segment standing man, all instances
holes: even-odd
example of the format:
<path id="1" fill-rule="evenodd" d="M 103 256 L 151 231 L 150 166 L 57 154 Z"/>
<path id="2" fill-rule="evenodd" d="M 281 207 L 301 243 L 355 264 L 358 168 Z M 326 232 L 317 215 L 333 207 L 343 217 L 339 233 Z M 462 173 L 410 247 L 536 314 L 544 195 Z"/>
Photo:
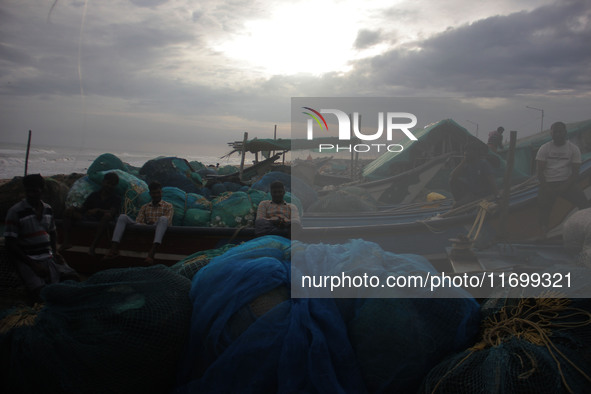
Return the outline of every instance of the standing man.
<path id="1" fill-rule="evenodd" d="M 498 127 L 497 130 L 493 131 L 490 132 L 488 138 L 488 145 L 491 150 L 492 151 L 496 153 L 498 149 L 503 149 L 503 145 L 502 143 L 504 128 L 502 127 Z"/>
<path id="2" fill-rule="evenodd" d="M 258 235 L 282 235 L 287 237 L 291 237 L 291 228 L 292 224 L 298 228 L 301 226 L 299 214 L 297 207 L 291 203 L 287 203 L 284 199 L 285 191 L 284 185 L 279 181 L 274 181 L 270 186 L 271 200 L 265 200 L 260 202 L 257 211 L 255 226 L 255 233 Z"/>
<path id="3" fill-rule="evenodd" d="M 536 155 L 537 175 L 540 183 L 538 193 L 539 215 L 540 226 L 544 236 L 547 234 L 550 214 L 553 206 L 558 197 L 564 198 L 581 209 L 588 207 L 588 202 L 583 192 L 576 183 L 581 163 L 581 153 L 578 147 L 566 139 L 567 134 L 566 125 L 562 122 L 557 122 L 551 125 L 552 140 L 541 146 Z"/>
<path id="4" fill-rule="evenodd" d="M 110 251 L 103 259 L 115 259 L 119 254 L 119 245 L 127 225 L 132 224 L 149 225 L 155 227 L 155 234 L 153 244 L 144 262 L 149 265 L 154 264 L 154 257 L 157 250 L 161 243 L 168 226 L 172 224 L 173 213 L 174 211 L 172 204 L 162 200 L 162 185 L 158 182 L 152 182 L 149 186 L 149 191 L 152 201 L 143 205 L 140 210 L 135 221 L 124 214 L 120 214 L 115 227 Z"/>
<path id="5" fill-rule="evenodd" d="M 40 173 L 24 176 L 23 183 L 26 197 L 9 209 L 6 216 L 5 239 L 10 258 L 15 262 L 16 268 L 36 303 L 40 301 L 40 292 L 45 285 L 59 282 L 68 279 L 79 280 L 77 272 L 67 265 L 63 259 L 56 251 L 56 229 L 51 206 L 42 201 L 41 197 L 44 186 L 44 180 Z"/>
<path id="6" fill-rule="evenodd" d="M 115 194 L 115 189 L 119 182 L 119 178 L 116 172 L 110 172 L 104 175 L 101 189 L 90 194 L 84 202 L 81 208 L 70 207 L 66 210 L 64 220 L 64 241 L 59 250 L 61 252 L 70 249 L 72 246 L 70 242 L 70 233 L 73 223 L 83 219 L 98 222 L 97 231 L 88 252 L 90 256 L 95 256 L 95 249 L 102 236 L 106 231 L 110 222 L 118 216 L 121 203 L 120 197 Z"/>

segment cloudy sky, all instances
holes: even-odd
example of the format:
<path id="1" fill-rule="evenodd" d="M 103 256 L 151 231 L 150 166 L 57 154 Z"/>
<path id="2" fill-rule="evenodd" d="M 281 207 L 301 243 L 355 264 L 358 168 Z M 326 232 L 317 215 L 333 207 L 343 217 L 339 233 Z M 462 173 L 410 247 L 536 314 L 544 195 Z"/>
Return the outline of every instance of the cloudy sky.
<path id="1" fill-rule="evenodd" d="M 163 0 L 1 0 L 0 11 L 0 142 L 26 142 L 26 131 L 32 128 L 36 143 L 111 150 L 141 150 L 181 156 L 187 154 L 221 155 L 228 152 L 226 142 L 242 139 L 243 132 L 249 132 L 250 137 L 271 138 L 276 124 L 279 137 L 290 137 L 290 97 L 442 97 L 462 103 L 461 109 L 435 111 L 432 116 L 419 119 L 419 126 L 449 117 L 475 133 L 477 123 L 481 139 L 499 124 L 524 136 L 540 131 L 541 112 L 525 106 L 544 109 L 544 130 L 557 119 L 569 122 L 591 119 L 591 0 L 514 0 L 486 1 L 460 0 L 370 1 L 328 0 L 298 1 L 242 0 L 222 1 Z"/>

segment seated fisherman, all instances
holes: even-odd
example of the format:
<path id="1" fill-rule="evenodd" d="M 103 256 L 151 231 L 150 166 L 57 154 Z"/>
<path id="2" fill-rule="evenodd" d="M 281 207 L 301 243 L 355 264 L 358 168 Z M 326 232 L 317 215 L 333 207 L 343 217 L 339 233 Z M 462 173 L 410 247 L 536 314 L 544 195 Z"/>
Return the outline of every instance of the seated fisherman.
<path id="1" fill-rule="evenodd" d="M 135 221 L 126 215 L 122 213 L 118 219 L 115 227 L 110 250 L 104 259 L 111 259 L 116 258 L 119 254 L 119 245 L 127 224 L 136 225 L 134 224 L 149 225 L 155 227 L 155 234 L 153 244 L 144 263 L 151 265 L 154 263 L 154 257 L 157 250 L 161 243 L 168 226 L 172 224 L 173 213 L 174 211 L 172 204 L 162 200 L 162 187 L 160 183 L 156 182 L 151 182 L 149 186 L 149 191 L 152 201 L 143 205 L 140 209 Z"/>
<path id="2" fill-rule="evenodd" d="M 258 235 L 280 235 L 290 237 L 291 235 L 292 225 L 295 225 L 295 229 L 299 229 L 301 225 L 298 209 L 294 204 L 288 203 L 284 200 L 285 190 L 283 183 L 276 181 L 270 184 L 271 200 L 265 200 L 260 202 L 257 211 L 255 225 L 255 233 Z"/>
<path id="3" fill-rule="evenodd" d="M 6 241 L 6 246 L 11 260 L 15 262 L 16 268 L 24 282 L 26 287 L 36 302 L 40 301 L 40 292 L 45 285 L 59 282 L 68 279 L 79 280 L 78 274 L 70 267 L 56 251 L 56 229 L 51 206 L 42 201 L 41 197 L 44 186 L 44 178 L 38 174 L 24 176 L 23 181 L 26 197 L 9 209 L 6 216 L 4 237 Z"/>
<path id="4" fill-rule="evenodd" d="M 476 142 L 471 142 L 465 148 L 464 157 L 460 164 L 454 169 L 450 175 L 450 186 L 455 202 L 454 207 L 461 206 L 477 199 L 492 195 L 498 198 L 498 193 L 492 167 L 484 157 L 484 150 L 480 143 Z"/>
<path id="5" fill-rule="evenodd" d="M 64 241 L 59 250 L 62 252 L 71 248 L 70 233 L 72 226 L 75 221 L 83 220 L 98 221 L 97 231 L 88 252 L 91 256 L 95 256 L 95 250 L 98 243 L 103 235 L 106 231 L 110 222 L 116 218 L 119 212 L 121 204 L 121 198 L 115 194 L 115 188 L 120 180 L 116 172 L 110 172 L 104 175 L 101 189 L 90 194 L 86 199 L 81 208 L 71 207 L 66 210 L 64 218 Z"/>

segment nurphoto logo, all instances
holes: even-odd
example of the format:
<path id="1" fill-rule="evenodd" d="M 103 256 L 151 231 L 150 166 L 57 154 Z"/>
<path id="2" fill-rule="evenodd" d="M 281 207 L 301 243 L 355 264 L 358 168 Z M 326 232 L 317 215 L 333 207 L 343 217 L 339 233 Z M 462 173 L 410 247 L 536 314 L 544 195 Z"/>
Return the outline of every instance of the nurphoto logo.
<path id="1" fill-rule="evenodd" d="M 414 114 L 406 112 L 387 112 L 384 116 L 384 112 L 378 112 L 378 128 L 376 132 L 372 134 L 365 134 L 360 131 L 360 117 L 359 112 L 353 112 L 352 117 L 352 123 L 348 114 L 343 111 L 336 109 L 321 109 L 318 111 L 310 107 L 301 107 L 307 111 L 302 113 L 311 117 L 307 122 L 307 140 L 313 140 L 314 136 L 314 120 L 321 130 L 328 131 L 328 124 L 323 114 L 331 114 L 337 117 L 338 125 L 338 139 L 344 141 L 350 141 L 352 138 L 352 132 L 356 139 L 364 141 L 375 141 L 383 137 L 384 129 L 384 122 L 385 124 L 386 138 L 388 142 L 392 140 L 395 131 L 401 131 L 411 140 L 418 140 L 409 129 L 413 127 L 417 124 L 417 118 Z M 371 143 L 364 143 L 351 145 L 329 144 L 321 143 L 319 146 L 319 152 L 326 150 L 365 152 L 372 150 L 382 151 L 382 149 L 391 152 L 402 152 L 403 146 L 399 144 Z M 401 123 L 400 120 L 406 120 Z"/>

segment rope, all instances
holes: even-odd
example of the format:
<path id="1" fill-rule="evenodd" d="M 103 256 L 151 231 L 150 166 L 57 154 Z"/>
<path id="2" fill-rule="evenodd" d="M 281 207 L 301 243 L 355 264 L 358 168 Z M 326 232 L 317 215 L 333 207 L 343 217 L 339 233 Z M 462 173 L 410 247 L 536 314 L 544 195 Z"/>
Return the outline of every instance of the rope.
<path id="1" fill-rule="evenodd" d="M 124 200 L 124 212 L 127 216 L 131 213 L 136 213 L 135 203 L 134 203 L 136 199 L 138 199 L 140 195 L 144 190 L 140 188 L 137 184 L 130 183 L 130 187 L 125 191 Z M 133 191 L 136 195 L 131 199 L 128 194 Z"/>
<path id="2" fill-rule="evenodd" d="M 37 303 L 32 307 L 24 306 L 17 309 L 8 315 L 3 318 L 0 322 L 0 334 L 4 334 L 10 331 L 11 329 L 23 326 L 33 326 L 35 323 L 39 312 L 45 305 L 41 303 Z"/>
<path id="3" fill-rule="evenodd" d="M 479 210 L 471 229 L 468 234 L 468 238 L 473 242 L 477 239 L 479 235 L 485 220 L 486 214 L 493 211 L 491 210 L 497 205 L 493 203 L 486 200 L 482 200 L 479 204 Z M 477 228 L 475 232 L 473 231 Z"/>
<path id="4" fill-rule="evenodd" d="M 582 309 L 569 307 L 571 300 L 564 298 L 526 298 L 519 301 L 518 305 L 510 307 L 505 306 L 496 314 L 486 319 L 482 326 L 483 332 L 481 341 L 468 349 L 469 353 L 441 378 L 435 386 L 431 393 L 436 393 L 439 386 L 445 378 L 476 352 L 501 345 L 514 337 L 531 343 L 538 346 L 544 346 L 555 362 L 563 383 L 568 392 L 574 393 L 566 381 L 558 355 L 575 369 L 587 380 L 591 383 L 591 377 L 564 355 L 550 339 L 554 330 L 574 329 L 591 324 L 591 313 Z M 525 352 L 531 363 L 532 369 L 521 374 L 519 378 L 527 378 L 535 371 L 537 364 L 532 356 Z M 546 294 L 545 297 L 558 297 L 558 294 Z M 580 321 L 566 321 L 578 317 Z"/>

